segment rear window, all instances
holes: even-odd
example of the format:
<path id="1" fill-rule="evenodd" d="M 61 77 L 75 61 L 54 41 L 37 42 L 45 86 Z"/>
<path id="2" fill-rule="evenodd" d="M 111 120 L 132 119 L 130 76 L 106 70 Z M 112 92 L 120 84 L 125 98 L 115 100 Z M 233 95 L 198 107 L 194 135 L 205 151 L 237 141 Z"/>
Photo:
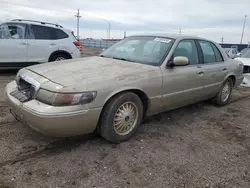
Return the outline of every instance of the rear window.
<path id="1" fill-rule="evenodd" d="M 66 33 L 59 29 L 47 27 L 35 25 L 32 25 L 32 29 L 34 34 L 35 39 L 42 40 L 55 40 L 67 38 L 69 37 Z"/>
<path id="2" fill-rule="evenodd" d="M 211 43 L 213 50 L 214 50 L 217 62 L 223 62 L 224 60 L 218 48 L 212 43 Z"/>

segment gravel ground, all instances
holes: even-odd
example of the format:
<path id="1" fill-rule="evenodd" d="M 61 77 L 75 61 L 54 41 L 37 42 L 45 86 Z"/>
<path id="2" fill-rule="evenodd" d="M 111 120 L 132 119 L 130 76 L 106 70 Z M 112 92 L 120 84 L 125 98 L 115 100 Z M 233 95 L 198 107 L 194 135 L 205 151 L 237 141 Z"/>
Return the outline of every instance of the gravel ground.
<path id="1" fill-rule="evenodd" d="M 225 107 L 219 108 L 208 102 L 204 102 L 154 116 L 147 119 L 132 139 L 124 143 L 117 145 L 110 144 L 97 135 L 88 135 L 79 137 L 63 139 L 55 139 L 46 137 L 15 121 L 9 112 L 3 98 L 3 89 L 7 82 L 14 78 L 14 72 L 1 72 L 0 81 L 0 188 L 81 188 L 86 187 L 91 188 L 120 188 L 127 187 L 138 188 L 143 187 L 166 188 L 177 188 L 181 187 L 196 188 L 250 188 L 250 89 L 240 88 L 234 91 L 231 103 Z"/>

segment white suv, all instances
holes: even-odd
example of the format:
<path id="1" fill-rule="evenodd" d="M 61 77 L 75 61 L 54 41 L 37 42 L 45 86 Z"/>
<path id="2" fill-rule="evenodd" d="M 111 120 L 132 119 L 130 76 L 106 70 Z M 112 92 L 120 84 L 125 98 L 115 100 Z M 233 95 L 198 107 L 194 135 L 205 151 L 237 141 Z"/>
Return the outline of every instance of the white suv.
<path id="1" fill-rule="evenodd" d="M 81 57 L 82 47 L 81 43 L 77 41 L 77 40 L 72 31 L 66 29 L 59 25 L 46 22 L 33 21 L 31 20 L 17 19 L 0 24 L 0 69 L 13 68 L 20 68 L 34 64 L 54 61 L 58 61 L 66 59 L 79 58 Z"/>

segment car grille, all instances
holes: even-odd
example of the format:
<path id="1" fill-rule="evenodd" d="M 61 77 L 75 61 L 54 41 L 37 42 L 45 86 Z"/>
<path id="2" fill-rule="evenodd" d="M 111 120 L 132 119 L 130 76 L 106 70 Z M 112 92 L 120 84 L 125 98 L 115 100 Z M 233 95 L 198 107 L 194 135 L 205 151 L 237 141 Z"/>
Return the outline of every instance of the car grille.
<path id="1" fill-rule="evenodd" d="M 243 73 L 243 74 L 250 73 L 250 66 L 244 66 Z"/>
<path id="2" fill-rule="evenodd" d="M 23 79 L 21 77 L 17 82 L 17 84 L 18 88 L 9 94 L 11 95 L 17 99 L 21 102 L 26 102 L 32 99 L 33 97 L 34 99 L 35 93 L 36 91 L 34 86 Z"/>

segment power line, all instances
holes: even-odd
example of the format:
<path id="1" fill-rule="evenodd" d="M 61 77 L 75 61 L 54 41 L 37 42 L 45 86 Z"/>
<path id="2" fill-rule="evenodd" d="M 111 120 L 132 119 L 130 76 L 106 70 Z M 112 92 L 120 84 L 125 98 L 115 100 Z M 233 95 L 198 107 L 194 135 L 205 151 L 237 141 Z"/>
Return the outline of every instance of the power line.
<path id="1" fill-rule="evenodd" d="M 179 34 L 182 34 L 182 29 L 180 27 L 179 32 Z"/>

